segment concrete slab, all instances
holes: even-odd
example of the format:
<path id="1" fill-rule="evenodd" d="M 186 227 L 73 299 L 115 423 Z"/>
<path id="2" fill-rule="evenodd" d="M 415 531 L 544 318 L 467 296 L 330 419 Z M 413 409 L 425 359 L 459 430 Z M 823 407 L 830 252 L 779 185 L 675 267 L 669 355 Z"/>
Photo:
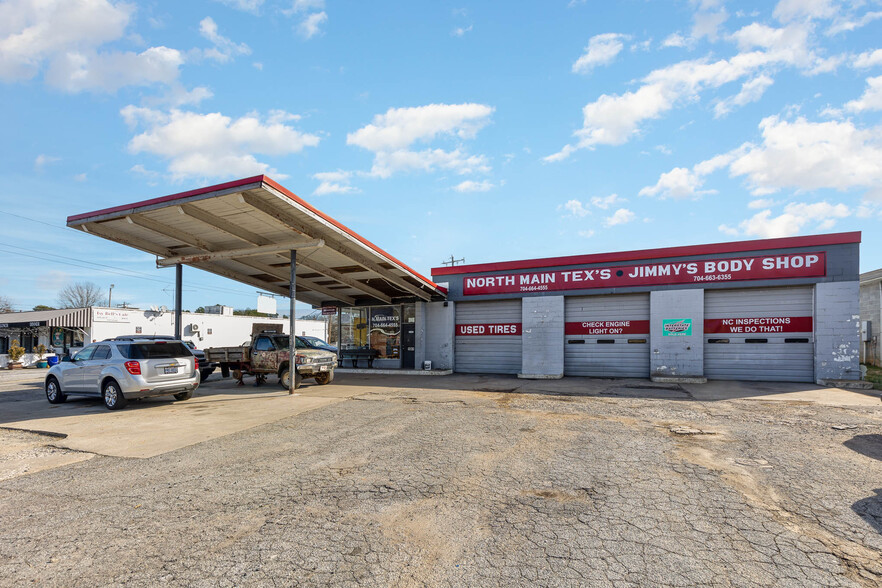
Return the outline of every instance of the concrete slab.
<path id="1" fill-rule="evenodd" d="M 292 396 L 274 384 L 257 387 L 234 387 L 232 380 L 207 381 L 189 401 L 174 402 L 167 398 L 156 398 L 130 403 L 126 409 L 112 412 L 107 410 L 99 400 L 73 396 L 63 405 L 49 405 L 40 389 L 16 402 L 2 402 L 0 427 L 65 435 L 52 443 L 58 447 L 110 456 L 142 458 L 150 457 L 224 436 L 342 401 L 347 397 L 343 390 L 323 390 L 332 386 L 304 386 L 299 394 Z"/>
<path id="2" fill-rule="evenodd" d="M 848 390 L 805 383 L 722 381 L 709 381 L 705 384 L 683 384 L 682 387 L 695 399 L 701 401 L 719 401 L 739 399 L 748 399 L 768 401 L 808 402 L 831 406 L 880 406 L 880 395 L 878 391 Z"/>

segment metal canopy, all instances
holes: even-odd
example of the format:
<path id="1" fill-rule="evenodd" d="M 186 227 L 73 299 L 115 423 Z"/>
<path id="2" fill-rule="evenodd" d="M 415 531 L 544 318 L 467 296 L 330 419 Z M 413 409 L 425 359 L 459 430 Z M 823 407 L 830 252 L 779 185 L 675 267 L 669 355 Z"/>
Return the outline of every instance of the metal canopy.
<path id="1" fill-rule="evenodd" d="M 156 255 L 158 266 L 185 264 L 284 296 L 289 296 L 291 252 L 296 251 L 296 299 L 314 305 L 336 305 L 340 306 L 445 299 L 446 291 L 340 223 L 322 213 L 268 177 L 261 175 L 201 189 L 69 217 L 68 226 Z"/>

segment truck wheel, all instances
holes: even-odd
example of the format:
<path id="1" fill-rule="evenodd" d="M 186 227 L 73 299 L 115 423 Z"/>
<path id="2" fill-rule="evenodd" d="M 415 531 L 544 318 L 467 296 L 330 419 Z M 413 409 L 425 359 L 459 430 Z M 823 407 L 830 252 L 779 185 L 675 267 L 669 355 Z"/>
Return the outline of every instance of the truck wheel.
<path id="1" fill-rule="evenodd" d="M 290 372 L 289 368 L 285 367 L 280 371 L 279 378 L 279 382 L 282 388 L 290 390 Z M 299 388 L 302 382 L 302 377 L 299 373 L 295 371 L 295 382 L 294 388 L 297 389 Z"/>
<path id="2" fill-rule="evenodd" d="M 320 385 L 325 385 L 331 383 L 334 379 L 334 374 L 333 370 L 328 372 L 324 372 L 320 373 L 315 376 L 315 381 Z"/>
<path id="3" fill-rule="evenodd" d="M 214 372 L 215 368 L 211 367 L 212 368 L 207 368 L 200 370 L 200 382 L 205 380 L 211 374 Z"/>
<path id="4" fill-rule="evenodd" d="M 229 366 L 223 365 L 225 366 L 221 366 L 221 374 L 223 378 L 228 378 L 230 375 L 230 371 Z"/>

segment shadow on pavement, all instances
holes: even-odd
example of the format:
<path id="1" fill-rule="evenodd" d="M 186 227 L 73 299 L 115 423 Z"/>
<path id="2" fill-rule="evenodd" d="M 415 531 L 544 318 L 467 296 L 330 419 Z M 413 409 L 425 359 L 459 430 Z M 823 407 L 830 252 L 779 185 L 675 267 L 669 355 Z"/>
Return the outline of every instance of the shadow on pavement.
<path id="1" fill-rule="evenodd" d="M 882 534 L 882 489 L 875 489 L 876 496 L 871 496 L 863 499 L 853 504 L 852 509 L 855 513 L 872 526 L 878 533 Z"/>
<path id="2" fill-rule="evenodd" d="M 882 435 L 878 434 L 867 434 L 865 435 L 857 435 L 843 443 L 847 447 L 858 453 L 874 459 L 882 461 Z"/>

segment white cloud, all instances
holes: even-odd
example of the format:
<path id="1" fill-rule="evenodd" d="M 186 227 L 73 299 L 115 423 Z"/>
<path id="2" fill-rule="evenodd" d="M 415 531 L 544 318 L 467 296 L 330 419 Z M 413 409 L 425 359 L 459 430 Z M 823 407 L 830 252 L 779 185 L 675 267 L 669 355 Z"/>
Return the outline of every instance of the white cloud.
<path id="1" fill-rule="evenodd" d="M 845 104 L 845 109 L 854 112 L 860 112 L 868 110 L 882 110 L 882 76 L 867 78 L 867 88 L 863 94 L 859 99 L 851 101 Z"/>
<path id="2" fill-rule="evenodd" d="M 731 236 L 736 236 L 740 234 L 737 228 L 732 227 L 725 224 L 721 224 L 717 227 L 719 231 Z"/>
<path id="3" fill-rule="evenodd" d="M 624 208 L 620 208 L 613 213 L 613 215 L 604 219 L 604 224 L 607 228 L 621 224 L 625 224 L 634 220 L 635 214 L 631 211 Z"/>
<path id="4" fill-rule="evenodd" d="M 679 33 L 673 33 L 666 38 L 662 43 L 662 48 L 667 48 L 671 47 L 678 48 L 687 47 L 691 41 Z"/>
<path id="5" fill-rule="evenodd" d="M 322 32 L 320 28 L 328 19 L 327 13 L 323 11 L 322 12 L 314 13 L 308 15 L 299 24 L 297 29 L 300 35 L 306 39 L 310 39 L 318 34 Z"/>
<path id="6" fill-rule="evenodd" d="M 231 60 L 234 55 L 247 55 L 251 53 L 251 49 L 244 43 L 238 44 L 227 38 L 219 34 L 217 25 L 211 17 L 205 17 L 200 23 L 200 34 L 214 45 L 213 49 L 204 50 L 202 53 L 204 57 L 215 60 L 221 63 L 225 63 Z"/>
<path id="7" fill-rule="evenodd" d="M 468 155 L 460 149 L 445 151 L 440 149 L 410 150 L 414 143 L 421 142 L 426 143 L 442 137 L 452 137 L 462 140 L 473 139 L 479 130 L 488 124 L 494 109 L 485 105 L 470 103 L 457 105 L 437 104 L 406 108 L 391 108 L 385 114 L 376 115 L 371 123 L 347 135 L 347 144 L 361 147 L 374 153 L 374 161 L 371 174 L 381 177 L 388 177 L 397 171 L 414 170 L 431 171 L 436 168 L 449 169 L 459 173 L 487 172 L 490 168 L 485 157 Z"/>
<path id="8" fill-rule="evenodd" d="M 740 93 L 736 95 L 718 102 L 714 107 L 715 117 L 718 118 L 727 114 L 737 107 L 743 106 L 749 103 L 759 101 L 765 92 L 767 88 L 773 84 L 773 79 L 766 75 L 760 75 L 743 83 Z"/>
<path id="9" fill-rule="evenodd" d="M 854 60 L 852 64 L 854 68 L 869 68 L 882 65 L 882 49 L 877 49 L 871 52 L 865 52 L 858 55 Z"/>
<path id="10" fill-rule="evenodd" d="M 572 72 L 585 74 L 590 73 L 594 67 L 611 63 L 614 59 L 622 50 L 624 46 L 622 41 L 629 39 L 629 36 L 616 33 L 606 33 L 591 37 L 588 46 L 586 46 L 584 52 L 572 66 Z"/>
<path id="11" fill-rule="evenodd" d="M 729 14 L 723 9 L 716 11 L 711 11 L 701 10 L 694 15 L 691 35 L 693 40 L 697 40 L 706 37 L 712 41 L 716 39 L 718 35 L 718 30 L 727 19 Z"/>
<path id="12" fill-rule="evenodd" d="M 319 186 L 314 190 L 313 195 L 319 196 L 337 193 L 343 194 L 348 193 L 358 193 L 358 189 L 350 185 L 352 173 L 345 171 L 339 170 L 334 172 L 322 172 L 314 174 L 312 177 L 320 182 Z"/>
<path id="13" fill-rule="evenodd" d="M 87 174 L 85 173 L 79 173 L 81 174 L 76 174 L 73 178 L 75 181 L 80 182 L 85 182 L 87 179 Z"/>
<path id="14" fill-rule="evenodd" d="M 783 23 L 799 20 L 826 19 L 836 16 L 837 8 L 833 0 L 780 0 L 773 13 L 773 16 Z"/>
<path id="15" fill-rule="evenodd" d="M 452 36 L 461 37 L 467 33 L 473 31 L 473 27 L 474 26 L 470 25 L 466 27 L 455 27 L 451 33 Z"/>
<path id="16" fill-rule="evenodd" d="M 318 145 L 319 136 L 301 132 L 280 122 L 261 121 L 258 115 L 251 114 L 235 119 L 216 113 L 203 114 L 173 109 L 167 112 L 142 107 L 128 106 L 120 111 L 129 126 L 141 126 L 146 129 L 130 141 L 127 147 L 131 153 L 150 153 L 168 161 L 168 172 L 174 179 L 243 176 L 258 173 L 270 173 L 284 178 L 266 163 L 259 162 L 252 154 L 283 155 L 301 152 L 304 148 Z"/>
<path id="17" fill-rule="evenodd" d="M 595 234 L 595 230 L 580 230 L 582 231 L 578 231 L 578 235 L 585 238 L 591 238 Z"/>
<path id="18" fill-rule="evenodd" d="M 803 203 L 791 203 L 785 206 L 784 211 L 780 216 L 772 217 L 772 210 L 763 210 L 747 220 L 741 222 L 739 226 L 744 234 L 764 238 L 786 237 L 794 235 L 800 232 L 805 225 L 813 225 L 815 230 L 830 230 L 835 224 L 836 219 L 849 216 L 852 212 L 843 204 L 830 204 L 825 201 L 811 204 Z"/>
<path id="19" fill-rule="evenodd" d="M 807 191 L 826 189 L 846 190 L 857 188 L 874 189 L 882 184 L 882 141 L 879 128 L 860 129 L 851 121 L 810 122 L 801 117 L 791 122 L 773 115 L 761 120 L 762 144 L 747 143 L 727 153 L 721 154 L 695 165 L 692 169 L 676 168 L 662 175 L 656 185 L 643 188 L 639 194 L 651 196 L 687 197 L 699 194 L 706 176 L 727 166 L 730 176 L 744 176 L 754 195 L 764 196 L 786 188 Z"/>
<path id="20" fill-rule="evenodd" d="M 639 196 L 659 196 L 663 198 L 686 198 L 698 196 L 704 192 L 699 190 L 704 180 L 693 171 L 686 168 L 677 167 L 668 172 L 662 173 L 655 186 L 649 186 L 642 188 L 639 192 Z"/>
<path id="21" fill-rule="evenodd" d="M 754 199 L 748 203 L 748 208 L 751 209 L 767 208 L 775 205 L 775 201 L 768 199 Z"/>
<path id="22" fill-rule="evenodd" d="M 179 51 L 165 47 L 151 47 L 141 52 L 98 51 L 102 45 L 123 38 L 135 7 L 127 3 L 112 4 L 106 0 L 10 0 L 0 4 L 0 79 L 8 81 L 29 80 L 46 70 L 45 80 L 48 84 L 69 92 L 92 91 L 111 92 L 128 85 L 170 84 L 177 79 L 184 58 Z"/>
<path id="23" fill-rule="evenodd" d="M 842 32 L 849 32 L 865 26 L 871 22 L 882 17 L 882 12 L 868 12 L 859 18 L 853 19 L 849 17 L 840 17 L 835 19 L 833 24 L 827 30 L 825 34 L 829 36 L 833 36 Z"/>
<path id="24" fill-rule="evenodd" d="M 50 156 L 43 154 L 39 154 L 35 159 L 34 164 L 34 168 L 36 171 L 40 171 L 48 164 L 60 161 L 59 157 Z"/>
<path id="25" fill-rule="evenodd" d="M 325 5 L 325 0 L 293 0 L 291 8 L 283 11 L 286 14 L 300 13 L 318 10 L 320 11 L 324 9 Z"/>
<path id="26" fill-rule="evenodd" d="M 478 182 L 470 180 L 466 180 L 453 187 L 455 191 L 464 193 L 467 192 L 486 192 L 496 187 L 496 185 L 486 180 Z"/>
<path id="27" fill-rule="evenodd" d="M 558 207 L 558 209 L 562 208 L 574 216 L 583 217 L 591 214 L 590 209 L 584 206 L 582 202 L 576 199 L 571 199 L 563 205 Z"/>
<path id="28" fill-rule="evenodd" d="M 228 6 L 239 10 L 256 14 L 264 3 L 264 0 L 214 0 Z"/>
<path id="29" fill-rule="evenodd" d="M 627 201 L 621 198 L 615 193 L 605 197 L 592 197 L 590 201 L 592 205 L 598 208 L 603 210 L 607 210 L 611 206 L 617 203 Z"/>

